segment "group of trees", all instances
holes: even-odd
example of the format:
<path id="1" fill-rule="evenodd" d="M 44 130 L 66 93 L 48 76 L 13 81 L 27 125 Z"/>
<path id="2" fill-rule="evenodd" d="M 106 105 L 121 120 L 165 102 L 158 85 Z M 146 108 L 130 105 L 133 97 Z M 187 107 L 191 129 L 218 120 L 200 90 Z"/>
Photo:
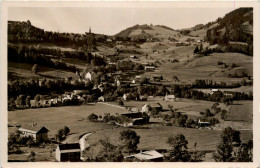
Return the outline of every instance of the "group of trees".
<path id="1" fill-rule="evenodd" d="M 80 46 L 87 45 L 88 50 L 89 49 L 94 49 L 96 46 L 96 40 L 100 41 L 105 42 L 107 38 L 106 36 L 101 35 L 97 35 L 97 37 L 92 33 L 79 34 L 73 33 L 62 33 L 49 31 L 45 31 L 32 25 L 30 21 L 28 20 L 27 22 L 11 21 L 8 22 L 8 41 L 12 43 L 32 43 L 39 42 L 37 43 L 46 42 L 53 42 L 53 43 L 65 45 L 72 44 L 75 46 Z"/>
<path id="2" fill-rule="evenodd" d="M 38 52 L 31 51 L 29 52 L 25 51 L 30 47 L 14 47 L 8 46 L 8 61 L 11 61 L 20 63 L 35 64 L 42 66 L 50 67 L 60 69 L 68 70 L 74 72 L 78 71 L 76 67 L 72 65 L 68 65 L 64 62 L 61 60 L 52 58 Z"/>
<path id="3" fill-rule="evenodd" d="M 83 151 L 83 156 L 85 161 L 92 161 L 111 162 L 120 162 L 125 161 L 123 154 L 125 152 L 126 152 L 130 155 L 132 153 L 137 151 L 139 142 L 140 142 L 140 137 L 135 131 L 128 129 L 120 132 L 119 141 L 119 143 L 115 144 L 110 141 L 110 139 L 102 139 L 98 141 L 98 143 L 92 145 L 88 148 Z M 92 148 L 95 148 L 99 143 L 101 147 L 98 153 L 94 158 L 92 150 Z"/>
<path id="4" fill-rule="evenodd" d="M 216 81 L 210 80 L 200 79 L 198 79 L 194 81 L 191 85 L 192 88 L 237 88 L 241 86 L 242 86 L 240 81 L 240 84 L 239 82 L 235 83 L 227 84 L 228 83 L 221 81 L 223 82 L 217 83 Z"/>
<path id="5" fill-rule="evenodd" d="M 55 137 L 57 141 L 60 141 L 58 142 L 65 140 L 63 139 L 67 139 L 66 138 L 70 132 L 70 129 L 66 126 L 63 127 L 65 128 L 58 130 L 57 134 L 55 134 Z"/>
<path id="6" fill-rule="evenodd" d="M 214 154 L 213 155 L 214 160 L 218 162 L 251 162 L 253 158 L 253 142 L 254 141 L 250 140 L 246 143 L 242 143 L 241 145 L 240 134 L 240 132 L 230 127 L 224 129 L 221 135 L 221 140 L 219 144 L 218 143 L 217 148 Z"/>

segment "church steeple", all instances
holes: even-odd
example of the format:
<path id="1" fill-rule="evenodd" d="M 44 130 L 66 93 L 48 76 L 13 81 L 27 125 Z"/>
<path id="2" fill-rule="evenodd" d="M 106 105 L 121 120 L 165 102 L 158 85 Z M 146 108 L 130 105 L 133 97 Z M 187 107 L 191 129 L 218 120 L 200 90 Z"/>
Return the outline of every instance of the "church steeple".
<path id="1" fill-rule="evenodd" d="M 91 34 L 91 27 L 89 27 L 89 34 Z"/>

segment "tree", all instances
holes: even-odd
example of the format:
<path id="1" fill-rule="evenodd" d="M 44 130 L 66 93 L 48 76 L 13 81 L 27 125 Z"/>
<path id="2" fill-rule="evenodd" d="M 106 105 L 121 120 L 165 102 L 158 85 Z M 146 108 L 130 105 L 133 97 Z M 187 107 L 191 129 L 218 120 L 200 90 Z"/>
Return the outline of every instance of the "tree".
<path id="1" fill-rule="evenodd" d="M 123 106 L 124 104 L 122 100 L 119 100 L 118 103 L 118 105 Z"/>
<path id="2" fill-rule="evenodd" d="M 101 140 L 99 141 L 101 145 L 102 145 L 101 150 L 99 154 L 99 158 L 100 157 L 106 161 L 107 162 L 119 162 L 123 161 L 124 158 L 121 152 L 120 147 L 117 146 L 112 144 L 109 139 L 104 139 L 106 140 Z"/>
<path id="3" fill-rule="evenodd" d="M 197 45 L 196 48 L 194 50 L 194 54 L 198 53 L 199 51 L 199 49 Z"/>
<path id="4" fill-rule="evenodd" d="M 140 81 L 140 85 L 142 85 L 148 83 L 148 79 L 146 77 L 142 77 Z"/>
<path id="5" fill-rule="evenodd" d="M 252 162 L 253 158 L 253 141 L 251 140 L 249 140 L 248 143 L 244 143 L 239 147 L 237 151 L 235 151 L 235 161 L 240 162 Z"/>
<path id="6" fill-rule="evenodd" d="M 16 100 L 16 104 L 20 107 L 22 107 L 26 105 L 26 99 L 25 95 L 19 95 Z"/>
<path id="7" fill-rule="evenodd" d="M 123 147 L 123 148 L 127 150 L 130 156 L 130 153 L 136 151 L 137 149 L 137 145 L 138 145 L 140 141 L 140 137 L 135 131 L 128 129 L 129 130 L 121 131 L 120 134 L 120 140 L 122 141 Z"/>
<path id="8" fill-rule="evenodd" d="M 228 127 L 226 128 L 225 128 L 221 135 L 222 141 L 226 143 L 229 143 L 231 146 L 233 143 L 237 143 L 235 144 L 240 145 L 241 142 L 240 137 L 240 132 L 236 130 L 231 128 L 232 127 Z"/>
<path id="9" fill-rule="evenodd" d="M 217 150 L 213 155 L 213 159 L 218 162 L 229 162 L 233 161 L 232 153 L 233 149 L 231 145 L 228 143 L 222 142 L 217 146 Z"/>
<path id="10" fill-rule="evenodd" d="M 66 126 L 65 125 L 63 129 L 63 133 L 66 137 L 70 132 L 70 129 Z"/>
<path id="11" fill-rule="evenodd" d="M 36 74 L 39 72 L 39 66 L 37 64 L 34 64 L 33 68 L 32 66 L 32 71 L 35 75 Z"/>
<path id="12" fill-rule="evenodd" d="M 185 162 L 189 161 L 191 156 L 187 150 L 187 146 L 188 142 L 183 134 L 178 134 L 174 137 L 170 136 L 167 141 L 167 142 L 171 147 L 171 149 L 169 151 L 169 160 L 175 162 L 181 161 Z"/>
<path id="13" fill-rule="evenodd" d="M 28 157 L 28 161 L 35 162 L 35 156 L 36 156 L 35 152 L 31 151 Z"/>
<path id="14" fill-rule="evenodd" d="M 57 134 L 55 136 L 58 141 L 62 141 L 64 138 L 64 134 L 62 133 L 64 133 L 63 129 L 59 129 L 61 130 L 58 130 Z"/>
<path id="15" fill-rule="evenodd" d="M 31 106 L 30 102 L 31 96 L 27 96 L 25 102 L 27 107 L 30 107 Z"/>
<path id="16" fill-rule="evenodd" d="M 237 145 L 241 143 L 240 136 L 240 132 L 231 128 L 232 127 L 227 127 L 229 128 L 225 128 L 222 133 L 221 136 L 222 139 L 220 143 L 218 144 L 216 152 L 213 155 L 213 159 L 218 162 L 229 162 L 234 161 L 234 158 L 232 154 L 233 150 L 233 142 L 236 142 Z"/>
<path id="17" fill-rule="evenodd" d="M 89 121 L 93 122 L 97 120 L 98 118 L 99 117 L 95 114 L 93 113 L 88 116 Z"/>

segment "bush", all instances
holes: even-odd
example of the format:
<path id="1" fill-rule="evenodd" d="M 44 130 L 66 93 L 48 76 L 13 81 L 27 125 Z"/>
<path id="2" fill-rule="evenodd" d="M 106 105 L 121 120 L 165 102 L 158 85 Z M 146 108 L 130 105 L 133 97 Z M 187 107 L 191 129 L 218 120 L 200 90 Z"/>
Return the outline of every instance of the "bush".
<path id="1" fill-rule="evenodd" d="M 97 121 L 98 117 L 96 114 L 93 113 L 88 116 L 89 121 L 93 122 Z"/>

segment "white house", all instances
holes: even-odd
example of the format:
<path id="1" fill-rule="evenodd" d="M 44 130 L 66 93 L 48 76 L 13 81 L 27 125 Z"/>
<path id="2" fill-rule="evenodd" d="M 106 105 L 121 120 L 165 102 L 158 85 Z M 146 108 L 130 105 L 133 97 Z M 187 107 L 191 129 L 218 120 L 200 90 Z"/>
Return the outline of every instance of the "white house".
<path id="1" fill-rule="evenodd" d="M 152 71 L 156 69 L 155 68 L 154 66 L 145 66 L 144 69 L 148 71 Z"/>
<path id="2" fill-rule="evenodd" d="M 220 91 L 219 89 L 210 89 L 210 94 L 213 94 L 217 92 L 221 92 Z"/>
<path id="3" fill-rule="evenodd" d="M 105 100 L 103 96 L 101 96 L 98 98 L 98 102 L 104 102 L 104 100 Z"/>
<path id="4" fill-rule="evenodd" d="M 89 79 L 91 82 L 92 78 L 92 75 L 89 71 L 87 74 L 86 72 L 85 79 Z"/>
<path id="5" fill-rule="evenodd" d="M 164 98 L 165 101 L 175 101 L 175 95 L 167 95 L 166 93 L 166 96 Z"/>

